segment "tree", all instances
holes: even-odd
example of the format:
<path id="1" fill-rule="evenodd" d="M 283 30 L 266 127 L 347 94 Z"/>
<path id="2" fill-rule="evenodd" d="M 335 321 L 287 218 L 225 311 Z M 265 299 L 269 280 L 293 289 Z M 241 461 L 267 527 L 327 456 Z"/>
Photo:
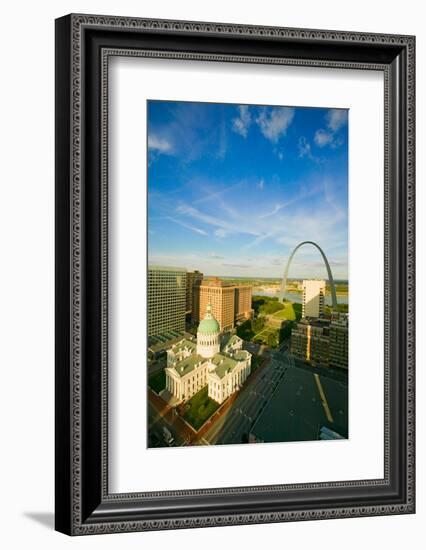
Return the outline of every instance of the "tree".
<path id="1" fill-rule="evenodd" d="M 267 345 L 270 347 L 275 347 L 277 343 L 276 335 L 273 333 L 269 333 L 267 337 Z"/>
<path id="2" fill-rule="evenodd" d="M 251 327 L 253 332 L 255 333 L 259 332 L 264 328 L 265 324 L 265 320 L 261 317 L 257 317 L 251 321 Z"/>
<path id="3" fill-rule="evenodd" d="M 282 327 L 279 332 L 279 342 L 280 344 L 286 339 L 290 338 L 292 329 L 293 328 L 295 323 L 292 321 L 287 321 Z"/>

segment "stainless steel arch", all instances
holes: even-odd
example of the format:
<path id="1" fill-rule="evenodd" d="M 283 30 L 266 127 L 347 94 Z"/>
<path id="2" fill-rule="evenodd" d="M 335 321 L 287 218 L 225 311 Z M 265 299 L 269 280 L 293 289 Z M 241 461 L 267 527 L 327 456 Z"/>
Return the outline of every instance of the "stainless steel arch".
<path id="1" fill-rule="evenodd" d="M 325 264 L 331 289 L 332 301 L 333 309 L 337 311 L 337 300 L 335 286 L 330 266 L 324 252 L 318 244 L 312 241 L 303 241 L 295 247 L 288 260 L 285 270 L 281 285 L 279 296 L 279 300 L 283 301 L 285 294 L 286 284 L 289 268 L 292 260 L 297 250 L 304 245 L 308 244 L 312 245 L 318 249 L 321 254 Z"/>

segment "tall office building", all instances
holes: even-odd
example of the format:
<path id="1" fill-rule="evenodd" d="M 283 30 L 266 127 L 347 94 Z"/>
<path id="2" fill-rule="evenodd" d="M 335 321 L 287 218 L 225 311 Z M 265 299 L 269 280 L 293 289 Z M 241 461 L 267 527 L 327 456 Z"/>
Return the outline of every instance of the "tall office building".
<path id="1" fill-rule="evenodd" d="M 235 320 L 237 321 L 250 319 L 253 313 L 252 306 L 252 287 L 247 285 L 240 285 L 235 287 Z"/>
<path id="2" fill-rule="evenodd" d="M 330 343 L 329 346 L 329 363 L 331 367 L 348 369 L 348 345 L 349 341 L 348 318 L 341 316 L 338 320 L 332 320 L 330 325 L 329 336 Z"/>
<path id="3" fill-rule="evenodd" d="M 320 317 L 324 312 L 324 305 L 325 291 L 326 285 L 324 280 L 304 280 L 303 285 L 302 317 Z"/>
<path id="4" fill-rule="evenodd" d="M 303 319 L 292 329 L 291 338 L 291 353 L 296 357 L 310 363 L 314 366 L 328 366 L 335 368 L 348 369 L 348 317 L 342 313 L 330 319 Z"/>
<path id="5" fill-rule="evenodd" d="M 148 336 L 154 336 L 166 333 L 170 331 L 180 332 L 185 330 L 186 288 L 186 270 L 182 268 L 149 265 L 148 268 Z"/>
<path id="6" fill-rule="evenodd" d="M 200 284 L 193 287 L 193 301 L 194 305 L 192 317 L 194 322 L 200 322 L 203 316 L 202 312 L 206 310 L 207 305 L 211 304 L 214 317 L 219 321 L 221 332 L 233 329 L 235 321 L 252 318 L 252 287 L 247 285 L 237 285 L 222 280 L 216 277 L 210 277 L 202 280 Z"/>
<path id="7" fill-rule="evenodd" d="M 203 316 L 202 313 L 206 311 L 208 304 L 211 304 L 213 314 L 215 318 L 219 323 L 221 332 L 232 329 L 234 325 L 235 309 L 235 287 L 215 277 L 216 278 L 208 278 L 203 280 L 198 288 L 199 297 L 198 300 L 197 322 L 201 321 Z"/>
<path id="8" fill-rule="evenodd" d="M 196 270 L 193 272 L 187 272 L 186 277 L 186 314 L 190 315 L 196 307 L 194 304 L 194 287 L 200 284 L 203 278 L 203 273 Z M 196 298 L 196 292 L 195 295 Z"/>

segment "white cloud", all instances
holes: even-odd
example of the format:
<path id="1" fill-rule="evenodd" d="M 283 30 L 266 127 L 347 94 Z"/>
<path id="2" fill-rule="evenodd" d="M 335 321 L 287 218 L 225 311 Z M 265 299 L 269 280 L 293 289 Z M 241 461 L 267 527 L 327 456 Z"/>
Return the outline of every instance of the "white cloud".
<path id="1" fill-rule="evenodd" d="M 313 158 L 311 150 L 311 146 L 304 136 L 300 136 L 298 144 L 299 157 L 302 158 L 307 157 L 312 159 Z"/>
<path id="2" fill-rule="evenodd" d="M 347 122 L 347 111 L 343 109 L 328 109 L 326 116 L 327 130 L 322 128 L 317 130 L 314 136 L 314 141 L 317 146 L 321 148 L 329 146 L 335 149 L 343 144 L 343 139 L 336 134 Z"/>
<path id="3" fill-rule="evenodd" d="M 215 230 L 214 234 L 216 237 L 223 238 L 227 236 L 229 232 L 221 228 L 220 228 L 216 230 Z"/>
<path id="4" fill-rule="evenodd" d="M 285 135 L 294 117 L 295 111 L 293 108 L 283 107 L 281 108 L 276 108 L 269 110 L 266 108 L 262 108 L 259 115 L 256 120 L 263 135 L 273 143 L 277 143 L 281 136 Z"/>
<path id="5" fill-rule="evenodd" d="M 240 105 L 238 108 L 239 113 L 239 117 L 234 118 L 232 121 L 232 127 L 235 132 L 239 134 L 243 137 L 246 138 L 248 134 L 248 130 L 251 123 L 251 116 L 248 105 Z"/>
<path id="6" fill-rule="evenodd" d="M 189 205 L 182 203 L 177 208 L 177 212 L 183 215 L 185 215 L 209 225 L 219 228 L 215 231 L 215 235 L 219 237 L 223 237 L 230 233 L 240 233 L 238 234 L 246 233 L 252 235 L 258 235 L 249 225 L 244 225 L 238 220 L 233 219 L 229 220 L 219 218 L 219 217 L 207 214 Z"/>
<path id="7" fill-rule="evenodd" d="M 171 221 L 179 225 L 196 233 L 205 236 L 209 235 L 208 234 L 207 232 L 201 229 L 186 223 L 178 219 L 168 216 L 166 218 Z"/>
<path id="8" fill-rule="evenodd" d="M 168 140 L 159 137 L 153 134 L 149 134 L 148 139 L 148 149 L 160 153 L 170 154 L 172 152 L 173 148 L 171 144 Z"/>
<path id="9" fill-rule="evenodd" d="M 327 123 L 327 127 L 333 132 L 338 131 L 347 121 L 347 110 L 343 109 L 329 109 L 326 116 Z"/>
<path id="10" fill-rule="evenodd" d="M 257 183 L 259 189 L 262 190 L 264 189 L 264 180 L 262 177 L 261 179 L 258 183 L 258 185 Z"/>
<path id="11" fill-rule="evenodd" d="M 276 204 L 271 211 L 269 211 L 257 217 L 260 219 L 261 219 L 272 216 L 279 212 L 285 205 L 283 204 Z"/>
<path id="12" fill-rule="evenodd" d="M 314 141 L 317 146 L 321 148 L 333 142 L 333 134 L 322 129 L 318 129 L 320 130 L 317 130 L 314 137 Z"/>

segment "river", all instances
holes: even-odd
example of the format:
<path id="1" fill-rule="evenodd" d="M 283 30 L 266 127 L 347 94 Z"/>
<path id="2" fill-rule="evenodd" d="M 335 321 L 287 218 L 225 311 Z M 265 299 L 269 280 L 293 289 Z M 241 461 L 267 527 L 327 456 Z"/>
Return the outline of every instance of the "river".
<path id="1" fill-rule="evenodd" d="M 302 303 L 302 293 L 296 292 L 287 292 L 285 295 L 286 299 L 292 302 L 298 303 Z M 255 288 L 253 290 L 253 296 L 257 296 L 278 297 L 279 292 L 264 291 L 260 291 Z M 349 296 L 348 294 L 337 294 L 337 300 L 338 304 L 348 304 L 348 300 Z M 331 295 L 327 294 L 325 297 L 325 301 L 326 305 L 331 305 L 332 301 L 331 299 Z"/>

